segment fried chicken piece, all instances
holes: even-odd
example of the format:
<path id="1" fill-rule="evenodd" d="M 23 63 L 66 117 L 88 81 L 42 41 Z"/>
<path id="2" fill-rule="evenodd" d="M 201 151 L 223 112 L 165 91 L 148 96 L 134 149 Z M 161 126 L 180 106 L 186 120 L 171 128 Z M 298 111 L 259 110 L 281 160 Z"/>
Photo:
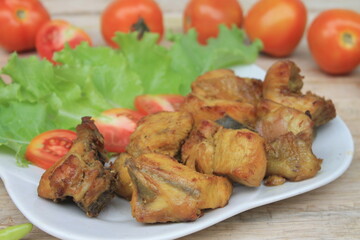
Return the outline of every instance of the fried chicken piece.
<path id="1" fill-rule="evenodd" d="M 174 157 L 179 151 L 182 144 L 188 136 L 192 128 L 193 122 L 192 116 L 186 112 L 161 112 L 149 115 L 143 118 L 138 122 L 138 126 L 130 138 L 130 142 L 126 149 L 129 154 L 134 157 L 137 157 L 144 153 L 160 153 Z"/>
<path id="2" fill-rule="evenodd" d="M 182 148 L 182 157 L 181 161 L 188 166 L 194 168 L 203 173 L 220 175 L 229 177 L 232 180 L 247 186 L 259 186 L 265 175 L 267 161 L 265 152 L 264 139 L 256 133 L 247 129 L 241 129 L 237 130 L 224 128 L 211 121 L 202 121 L 199 125 L 197 129 L 193 131 L 185 143 Z"/>
<path id="3" fill-rule="evenodd" d="M 103 165 L 107 160 L 104 150 L 104 144 L 102 135 L 98 131 L 90 117 L 84 117 L 81 124 L 76 127 L 77 137 L 68 153 L 47 170 L 42 176 L 38 188 L 38 195 L 43 198 L 50 199 L 56 202 L 61 201 L 69 197 L 90 217 L 94 217 L 98 215 L 103 208 L 107 205 L 114 196 L 112 184 L 113 180 L 113 176 L 109 169 L 105 169 Z"/>
<path id="4" fill-rule="evenodd" d="M 216 99 L 208 99 L 202 98 L 191 94 L 186 97 L 185 101 L 181 107 L 180 106 L 180 111 L 183 111 L 191 113 L 194 119 L 194 124 L 197 125 L 203 120 L 210 120 L 214 121 L 222 118 L 227 115 L 233 119 L 247 126 L 254 128 L 256 123 L 256 110 L 255 106 L 249 103 L 226 100 Z"/>
<path id="5" fill-rule="evenodd" d="M 262 98 L 262 81 L 254 79 L 248 78 L 243 78 L 236 76 L 232 70 L 224 69 L 220 69 L 218 70 L 210 71 L 200 76 L 193 82 L 191 86 L 192 90 L 192 94 L 203 98 L 212 99 L 218 99 L 235 101 L 246 102 L 256 105 L 258 101 Z"/>
<path id="6" fill-rule="evenodd" d="M 307 179 L 315 176 L 320 169 L 322 160 L 317 158 L 313 153 L 310 145 L 305 141 L 291 132 L 289 132 L 266 144 L 266 151 L 268 160 L 267 165 L 266 176 L 281 176 L 291 181 L 299 181 Z"/>
<path id="7" fill-rule="evenodd" d="M 223 207 L 228 203 L 232 190 L 232 185 L 227 178 L 223 177 L 199 173 L 192 169 L 179 163 L 174 158 L 161 154 L 152 153 L 148 154 L 144 154 L 130 161 L 126 162 L 133 186 L 134 191 L 132 199 L 130 203 L 133 217 L 139 222 L 146 223 L 180 222 L 185 221 L 193 221 L 200 217 L 203 209 L 211 209 Z"/>
<path id="8" fill-rule="evenodd" d="M 262 100 L 257 107 L 257 112 L 259 120 L 256 128 L 260 135 L 268 141 L 272 141 L 280 136 L 290 132 L 294 133 L 294 135 L 301 135 L 301 138 L 311 144 L 313 140 L 314 134 L 314 123 L 308 115 L 302 112 L 292 108 L 287 107 L 269 100 Z"/>
<path id="9" fill-rule="evenodd" d="M 327 100 L 312 93 L 308 92 L 302 95 L 301 91 L 303 84 L 303 78 L 300 74 L 300 69 L 291 61 L 282 60 L 275 63 L 268 69 L 263 85 L 263 94 L 264 98 L 298 110 L 305 113 L 309 113 L 316 126 L 322 125 L 333 119 L 336 115 L 335 107 L 331 100 Z"/>
<path id="10" fill-rule="evenodd" d="M 128 173 L 127 166 L 126 168 L 125 163 L 128 159 L 130 161 L 133 157 L 127 153 L 121 153 L 115 161 L 111 168 L 116 174 L 115 179 L 115 193 L 119 196 L 125 199 L 130 200 L 131 200 L 133 189 L 132 190 L 132 185 L 130 177 Z"/>

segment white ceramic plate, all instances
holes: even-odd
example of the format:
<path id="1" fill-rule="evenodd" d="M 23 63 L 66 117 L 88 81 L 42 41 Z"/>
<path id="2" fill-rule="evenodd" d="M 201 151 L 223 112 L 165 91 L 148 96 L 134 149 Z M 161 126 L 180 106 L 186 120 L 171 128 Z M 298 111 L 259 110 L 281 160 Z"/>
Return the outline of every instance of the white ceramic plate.
<path id="1" fill-rule="evenodd" d="M 37 186 L 43 170 L 33 165 L 28 168 L 20 168 L 16 166 L 14 156 L 10 153 L 0 152 L 0 175 L 11 198 L 22 213 L 34 224 L 49 234 L 62 239 L 82 239 L 86 240 L 113 239 L 133 239 L 151 240 L 172 239 L 184 236 L 206 228 L 232 216 L 253 208 L 301 194 L 320 187 L 334 180 L 344 173 L 351 163 L 354 150 L 352 137 L 347 127 L 341 119 L 338 117 L 333 120 L 318 130 L 313 146 L 314 153 L 323 160 L 322 168 L 314 178 L 299 182 L 287 182 L 281 186 L 273 187 L 261 186 L 257 188 L 249 188 L 241 186 L 236 186 L 228 205 L 223 208 L 209 211 L 195 222 L 146 225 L 138 223 L 132 218 L 129 202 L 116 197 L 106 209 L 96 218 L 89 218 L 77 207 L 73 203 L 57 204 L 37 197 Z M 233 68 L 239 76 L 252 77 L 263 79 L 265 72 L 254 64 L 248 66 Z"/>

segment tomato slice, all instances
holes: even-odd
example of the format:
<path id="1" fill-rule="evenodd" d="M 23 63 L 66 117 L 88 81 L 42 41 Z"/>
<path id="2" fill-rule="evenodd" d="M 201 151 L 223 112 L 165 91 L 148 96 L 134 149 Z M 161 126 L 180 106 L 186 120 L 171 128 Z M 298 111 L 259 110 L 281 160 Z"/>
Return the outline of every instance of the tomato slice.
<path id="1" fill-rule="evenodd" d="M 177 111 L 182 103 L 184 102 L 185 98 L 184 96 L 175 94 L 169 94 L 151 95 L 147 94 L 145 95 L 141 95 L 136 97 L 135 99 L 135 103 L 134 103 L 139 112 L 146 115 L 158 112 L 165 111 Z"/>
<path id="2" fill-rule="evenodd" d="M 95 124 L 104 138 L 104 145 L 105 149 L 109 152 L 113 152 L 118 153 L 125 152 L 126 147 L 130 141 L 130 136 L 135 130 L 137 126 L 137 123 L 144 115 L 136 111 L 124 108 L 115 108 L 108 110 L 104 111 L 98 118 L 95 118 Z"/>
<path id="3" fill-rule="evenodd" d="M 33 139 L 28 146 L 26 150 L 25 157 L 27 160 L 40 167 L 44 169 L 48 169 L 50 167 L 63 156 L 68 152 L 71 147 L 73 142 L 77 138 L 76 132 L 68 130 L 60 129 L 55 130 L 51 130 L 40 134 Z"/>

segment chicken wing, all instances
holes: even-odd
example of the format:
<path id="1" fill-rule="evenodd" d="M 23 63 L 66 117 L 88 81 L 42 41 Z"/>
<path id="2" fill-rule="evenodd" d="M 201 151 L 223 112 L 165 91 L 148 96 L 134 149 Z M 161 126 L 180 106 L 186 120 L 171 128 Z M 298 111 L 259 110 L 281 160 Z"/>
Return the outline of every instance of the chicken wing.
<path id="1" fill-rule="evenodd" d="M 188 136 L 192 128 L 193 122 L 192 116 L 186 112 L 161 112 L 149 115 L 143 118 L 138 122 L 138 126 L 130 138 L 130 142 L 126 150 L 131 156 L 136 157 L 144 153 L 151 153 L 153 152 L 165 154 L 173 157 L 178 153 L 182 144 Z"/>
<path id="2" fill-rule="evenodd" d="M 144 154 L 130 161 L 126 161 L 129 173 L 134 190 L 131 202 L 132 214 L 135 219 L 140 222 L 145 223 L 173 222 L 188 221 L 194 221 L 202 215 L 202 210 L 223 207 L 227 204 L 232 192 L 232 184 L 224 177 L 203 174 L 179 163 L 174 159 L 168 156 L 161 154 L 152 153 L 148 154 Z"/>
<path id="3" fill-rule="evenodd" d="M 211 121 L 202 121 L 197 128 L 191 134 L 185 143 L 182 148 L 182 162 L 190 167 L 195 168 L 200 172 L 208 174 L 215 174 L 229 177 L 232 180 L 247 186 L 259 186 L 264 178 L 267 163 L 265 151 L 264 141 L 262 137 L 256 133 L 247 129 L 241 129 L 237 130 L 224 128 Z"/>
<path id="4" fill-rule="evenodd" d="M 90 117 L 84 117 L 81 124 L 76 127 L 77 137 L 68 153 L 47 170 L 42 176 L 38 188 L 38 195 L 43 198 L 50 199 L 56 202 L 61 201 L 69 197 L 90 217 L 97 216 L 100 212 L 110 201 L 114 195 L 113 190 L 113 175 L 109 170 L 104 168 L 103 164 L 107 161 L 106 155 L 104 153 L 104 147 L 103 138 L 97 129 Z"/>
<path id="5" fill-rule="evenodd" d="M 212 99 L 218 99 L 235 101 L 246 102 L 251 104 L 256 105 L 258 101 L 262 98 L 262 81 L 254 79 L 248 78 L 241 78 L 236 76 L 232 70 L 224 69 L 220 69 L 218 70 L 210 71 L 200 76 L 193 82 L 191 86 L 192 90 L 192 94 L 203 98 Z"/>
<path id="6" fill-rule="evenodd" d="M 264 98 L 298 110 L 302 112 L 310 114 L 310 115 L 316 126 L 322 125 L 333 119 L 336 115 L 335 107 L 331 100 L 327 100 L 312 93 L 308 92 L 302 95 L 301 91 L 303 84 L 303 77 L 299 74 L 300 70 L 293 62 L 284 60 L 285 61 L 278 61 L 271 66 L 267 72 L 263 85 L 263 94 Z"/>
<path id="7" fill-rule="evenodd" d="M 256 119 L 256 110 L 255 106 L 249 103 L 245 102 L 240 102 L 228 100 L 214 99 L 207 99 L 190 94 L 186 97 L 185 101 L 181 107 L 180 106 L 180 111 L 188 112 L 191 113 L 194 119 L 194 124 L 197 125 L 203 120 L 210 120 L 214 121 L 222 118 L 227 115 L 239 122 L 247 126 L 251 127 L 255 127 Z"/>

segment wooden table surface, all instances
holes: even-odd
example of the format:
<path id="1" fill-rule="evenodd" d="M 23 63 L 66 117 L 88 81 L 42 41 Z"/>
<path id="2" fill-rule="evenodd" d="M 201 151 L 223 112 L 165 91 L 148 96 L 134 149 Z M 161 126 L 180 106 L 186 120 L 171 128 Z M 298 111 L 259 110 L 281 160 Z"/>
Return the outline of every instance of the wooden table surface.
<path id="1" fill-rule="evenodd" d="M 350 167 L 340 178 L 325 186 L 304 194 L 244 212 L 206 229 L 181 239 L 304 239 L 360 239 L 360 152 L 355 146 L 355 151 L 353 161 Z M 310 90 L 334 101 L 338 115 L 345 121 L 351 132 L 356 146 L 360 143 L 360 66 L 351 74 L 344 76 L 329 76 L 319 70 L 311 57 L 304 38 L 294 53 L 288 59 L 294 60 L 301 69 L 304 76 L 305 90 Z M 93 38 L 95 45 L 104 45 L 99 28 L 99 17 L 101 12 L 111 0 L 75 0 L 71 1 L 49 0 L 43 0 L 43 4 L 47 7 L 53 18 L 59 18 L 67 20 L 80 27 L 84 28 Z M 0 228 L 23 223 L 29 222 L 16 207 L 11 200 L 8 195 L 2 181 L 0 181 Z M 181 15 L 187 0 L 172 1 L 168 0 L 157 0 L 164 12 L 166 28 L 181 32 Z M 309 12 L 308 23 L 321 11 L 332 8 L 343 8 L 352 9 L 360 12 L 360 1 L 344 0 L 340 1 L 330 0 L 320 0 L 316 1 L 308 0 L 305 3 Z M 33 230 L 25 239 L 56 239 L 35 226 Z M 277 60 L 262 54 L 256 62 L 262 69 L 266 69 Z M 8 54 L 0 49 L 0 68 L 7 62 Z M 245 14 L 255 1 L 247 0 L 241 1 Z"/>

